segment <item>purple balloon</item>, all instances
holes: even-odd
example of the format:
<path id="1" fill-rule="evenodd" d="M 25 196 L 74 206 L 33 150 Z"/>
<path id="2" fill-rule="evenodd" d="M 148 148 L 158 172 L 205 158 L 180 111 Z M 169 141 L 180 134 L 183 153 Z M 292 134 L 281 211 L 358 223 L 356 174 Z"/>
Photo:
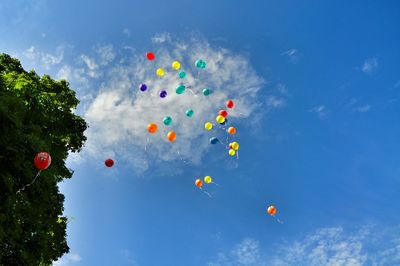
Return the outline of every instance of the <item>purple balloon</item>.
<path id="1" fill-rule="evenodd" d="M 167 95 L 167 91 L 165 90 L 161 90 L 159 94 L 159 95 L 161 98 L 165 98 Z"/>
<path id="2" fill-rule="evenodd" d="M 143 92 L 147 90 L 147 85 L 143 83 L 141 85 L 140 83 L 139 89 Z"/>

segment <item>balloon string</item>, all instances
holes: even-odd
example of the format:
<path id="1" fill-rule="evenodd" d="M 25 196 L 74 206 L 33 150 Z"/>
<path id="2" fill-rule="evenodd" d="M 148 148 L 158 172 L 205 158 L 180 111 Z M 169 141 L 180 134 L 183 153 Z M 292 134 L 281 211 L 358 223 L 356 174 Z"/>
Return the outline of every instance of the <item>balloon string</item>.
<path id="1" fill-rule="evenodd" d="M 28 184 L 23 186 L 23 187 L 16 192 L 16 194 L 17 194 L 24 190 L 28 187 L 32 185 L 40 175 L 41 171 L 40 169 L 38 172 L 31 183 Z"/>
<path id="2" fill-rule="evenodd" d="M 145 151 L 147 151 L 147 146 L 149 143 L 149 139 L 147 136 L 145 146 Z"/>
<path id="3" fill-rule="evenodd" d="M 212 198 L 211 194 L 206 191 L 204 191 L 200 186 L 200 190 L 211 198 Z"/>
<path id="4" fill-rule="evenodd" d="M 212 182 L 210 183 L 217 185 L 215 186 L 220 186 L 220 185 L 214 182 Z"/>
<path id="5" fill-rule="evenodd" d="M 278 219 L 280 218 L 277 218 L 277 217 L 273 215 L 273 216 L 277 221 L 278 223 L 283 224 L 283 222 Z"/>
<path id="6" fill-rule="evenodd" d="M 180 158 L 180 160 L 186 164 L 188 164 L 182 157 L 178 149 L 178 152 L 177 152 Z"/>

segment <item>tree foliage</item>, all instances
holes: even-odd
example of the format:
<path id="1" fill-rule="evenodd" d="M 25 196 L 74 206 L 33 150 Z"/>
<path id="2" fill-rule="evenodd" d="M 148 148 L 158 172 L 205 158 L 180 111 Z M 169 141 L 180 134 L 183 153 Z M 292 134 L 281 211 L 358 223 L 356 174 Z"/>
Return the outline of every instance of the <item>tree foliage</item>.
<path id="1" fill-rule="evenodd" d="M 74 91 L 70 89 L 67 80 L 56 81 L 47 75 L 40 77 L 33 71 L 28 72 L 23 69 L 19 61 L 5 54 L 0 54 L 0 265 L 50 265 L 69 250 L 66 240 L 66 232 L 67 218 L 63 216 L 63 208 L 64 196 L 59 192 L 57 183 L 66 178 L 72 178 L 72 171 L 66 167 L 65 161 L 69 152 L 79 152 L 86 138 L 84 135 L 87 125 L 83 119 L 72 112 L 79 102 Z M 45 151 L 51 154 L 52 160 L 51 166 L 41 174 L 34 184 L 20 193 L 15 193 L 21 188 L 32 181 L 37 172 L 32 160 L 39 151 Z"/>

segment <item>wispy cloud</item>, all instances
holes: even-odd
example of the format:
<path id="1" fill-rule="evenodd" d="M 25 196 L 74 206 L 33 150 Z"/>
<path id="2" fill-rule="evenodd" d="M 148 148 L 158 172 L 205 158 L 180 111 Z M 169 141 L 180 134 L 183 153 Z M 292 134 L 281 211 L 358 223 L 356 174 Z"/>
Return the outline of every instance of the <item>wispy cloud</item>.
<path id="1" fill-rule="evenodd" d="M 306 235 L 299 239 L 292 242 L 281 243 L 271 247 L 270 250 L 264 250 L 260 248 L 260 243 L 255 239 L 248 238 L 243 240 L 229 251 L 221 252 L 217 254 L 217 258 L 212 262 L 208 262 L 207 266 L 234 265 L 253 265 L 261 266 L 265 265 L 278 266 L 304 265 L 311 266 L 327 265 L 332 266 L 386 265 L 400 265 L 400 233 L 399 228 L 380 228 L 382 227 L 368 225 L 352 232 L 347 231 L 342 227 L 332 227 L 322 228 Z"/>
<path id="2" fill-rule="evenodd" d="M 121 256 L 122 255 L 124 259 L 127 263 L 127 264 L 132 265 L 137 265 L 136 261 L 135 261 L 131 252 L 127 249 L 124 249 L 120 251 Z"/>
<path id="3" fill-rule="evenodd" d="M 273 96 L 268 96 L 267 99 L 266 103 L 268 107 L 275 108 L 280 108 L 284 106 L 286 102 L 284 98 L 280 97 L 278 97 L 271 95 Z"/>
<path id="4" fill-rule="evenodd" d="M 33 46 L 31 46 L 23 52 L 23 56 L 30 61 L 36 63 L 34 64 L 39 64 L 48 70 L 48 68 L 49 70 L 52 66 L 60 64 L 63 59 L 64 55 L 64 46 L 59 46 L 56 48 L 56 52 L 53 54 L 45 52 L 44 52 Z"/>
<path id="5" fill-rule="evenodd" d="M 101 46 L 98 46 L 95 50 L 98 55 L 100 60 L 99 60 L 101 65 L 105 66 L 112 62 L 115 59 L 116 55 L 114 51 L 114 49 L 112 45 L 105 45 Z"/>
<path id="6" fill-rule="evenodd" d="M 53 263 L 54 266 L 67 266 L 72 265 L 81 261 L 83 261 L 82 260 L 81 256 L 77 253 L 70 253 L 66 254 L 61 258 Z"/>
<path id="7" fill-rule="evenodd" d="M 157 58 L 154 62 L 147 61 L 142 54 L 124 58 L 123 62 L 114 59 L 105 72 L 98 62 L 102 61 L 97 57 L 82 56 L 81 60 L 86 64 L 87 72 L 94 71 L 103 73 L 99 76 L 100 88 L 89 105 L 84 115 L 89 124 L 89 128 L 86 134 L 88 138 L 84 151 L 90 156 L 102 160 L 109 156 L 115 156 L 120 160 L 128 161 L 133 166 L 134 170 L 140 173 L 148 169 L 149 165 L 161 161 L 172 161 L 182 158 L 190 163 L 199 164 L 202 157 L 209 148 L 208 138 L 211 137 L 203 129 L 205 121 L 215 121 L 215 115 L 227 99 L 232 98 L 236 104 L 234 109 L 229 111 L 229 120 L 233 122 L 249 116 L 260 104 L 257 95 L 264 82 L 262 78 L 257 75 L 247 59 L 243 56 L 219 47 L 214 47 L 204 39 L 195 37 L 185 41 L 173 41 L 169 34 L 155 37 L 157 43 L 163 43 L 159 48 L 154 50 Z M 170 67 L 173 60 L 179 60 L 187 74 L 184 80 L 179 79 L 176 72 Z M 152 122 L 157 123 L 160 131 L 151 136 L 146 130 L 147 124 Z M 175 87 L 182 82 L 191 87 L 181 96 L 175 93 Z M 194 61 L 199 58 L 206 60 L 208 66 L 203 70 L 199 70 L 194 65 Z M 171 144 L 166 137 L 168 130 L 174 130 L 177 134 L 177 140 Z M 173 125 L 167 128 L 162 124 L 163 117 L 167 115 L 173 117 Z M 163 67 L 167 73 L 161 78 L 155 75 L 156 67 Z M 213 93 L 208 97 L 202 95 L 202 89 L 206 87 L 212 88 Z M 192 108 L 196 114 L 192 118 L 188 118 L 184 113 L 188 108 Z M 164 99 L 159 97 L 158 92 L 162 89 L 168 90 L 168 96 Z M 149 89 L 145 92 L 141 92 L 138 87 L 141 82 L 146 83 Z M 271 99 L 271 104 L 277 107 L 282 105 L 279 98 Z M 168 44 L 164 43 L 165 38 L 170 38 Z M 217 135 L 224 132 L 212 131 Z"/>
<path id="8" fill-rule="evenodd" d="M 99 67 L 95 60 L 87 55 L 81 55 L 80 59 L 83 61 L 87 68 L 87 73 L 91 78 L 95 78 L 100 76 L 99 72 L 97 72 L 97 71 Z"/>
<path id="9" fill-rule="evenodd" d="M 263 266 L 268 265 L 265 259 L 261 255 L 259 243 L 257 240 L 250 238 L 246 238 L 238 244 L 230 251 L 226 253 L 222 252 L 218 254 L 218 257 L 216 261 L 210 262 L 207 263 L 207 266 L 223 266 L 246 265 L 252 265 Z"/>
<path id="10" fill-rule="evenodd" d="M 364 105 L 360 106 L 359 106 L 353 109 L 356 112 L 365 113 L 370 111 L 371 107 L 369 104 Z"/>
<path id="11" fill-rule="evenodd" d="M 131 32 L 128 28 L 124 28 L 123 31 L 122 31 L 125 36 L 130 37 L 131 36 Z"/>
<path id="12" fill-rule="evenodd" d="M 297 49 L 290 49 L 281 53 L 282 56 L 287 56 L 293 64 L 294 63 L 298 63 L 300 59 L 300 55 Z"/>
<path id="13" fill-rule="evenodd" d="M 362 71 L 367 74 L 372 74 L 377 70 L 378 66 L 378 62 L 377 58 L 369 58 L 365 60 L 361 68 Z"/>
<path id="14" fill-rule="evenodd" d="M 316 106 L 309 110 L 309 112 L 316 113 L 320 119 L 325 119 L 327 115 L 327 110 L 325 106 L 323 105 L 319 105 L 317 106 Z"/>
<path id="15" fill-rule="evenodd" d="M 166 32 L 163 33 L 159 34 L 158 34 L 153 37 L 152 40 L 153 43 L 157 43 L 161 44 L 159 43 L 169 42 L 171 41 L 171 37 L 170 33 Z"/>

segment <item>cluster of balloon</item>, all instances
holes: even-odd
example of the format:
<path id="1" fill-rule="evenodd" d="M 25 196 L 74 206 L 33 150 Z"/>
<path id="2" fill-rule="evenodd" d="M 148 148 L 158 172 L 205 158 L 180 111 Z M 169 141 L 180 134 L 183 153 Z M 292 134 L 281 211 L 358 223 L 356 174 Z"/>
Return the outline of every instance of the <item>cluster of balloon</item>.
<path id="1" fill-rule="evenodd" d="M 283 223 L 283 222 L 279 220 L 280 219 L 275 216 L 277 214 L 277 210 L 275 206 L 271 205 L 267 208 L 267 213 L 271 216 L 275 218 L 278 221 L 276 222 L 282 223 Z"/>
<path id="2" fill-rule="evenodd" d="M 17 194 L 24 190 L 28 187 L 32 185 L 40 175 L 41 171 L 45 170 L 50 166 L 51 162 L 51 157 L 49 153 L 45 152 L 38 152 L 34 158 L 34 164 L 38 171 L 31 183 L 28 184 L 23 186 L 23 187 L 16 192 L 16 194 Z"/>
<path id="3" fill-rule="evenodd" d="M 203 181 L 200 179 L 196 179 L 195 182 L 195 186 L 199 188 L 199 189 L 210 197 L 211 197 L 211 194 L 209 193 L 205 190 L 203 190 Z M 210 184 L 212 183 L 218 185 L 212 181 L 212 177 L 210 176 L 206 176 L 204 177 L 204 181 L 206 184 Z"/>

